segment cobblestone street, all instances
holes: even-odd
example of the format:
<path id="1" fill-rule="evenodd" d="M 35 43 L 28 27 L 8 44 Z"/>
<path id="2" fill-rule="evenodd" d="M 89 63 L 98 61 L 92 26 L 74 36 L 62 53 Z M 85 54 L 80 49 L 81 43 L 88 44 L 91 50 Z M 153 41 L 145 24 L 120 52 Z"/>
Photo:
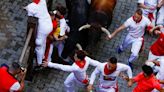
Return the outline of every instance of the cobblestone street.
<path id="1" fill-rule="evenodd" d="M 26 28 L 27 20 L 26 11 L 23 10 L 22 7 L 28 4 L 32 0 L 0 0 L 0 52 L 0 64 L 5 63 L 9 64 L 14 61 L 16 61 L 17 62 L 20 56 L 24 44 L 26 32 Z M 64 81 L 69 73 L 53 69 L 48 69 L 47 71 L 45 70 L 35 75 L 35 76 L 32 82 L 26 82 L 26 85 L 25 92 L 64 92 Z M 115 50 L 119 44 L 121 44 L 127 33 L 127 31 L 125 30 L 109 41 L 105 40 L 105 33 L 101 38 L 101 42 L 100 40 L 98 44 L 93 50 L 92 48 L 93 55 L 92 53 L 93 58 L 98 60 L 102 62 L 106 62 L 107 59 L 112 56 L 116 56 L 119 60 L 121 62 L 127 64 L 127 59 L 129 58 L 130 54 L 130 47 L 124 52 L 123 53 L 118 55 Z M 117 28 L 128 18 L 132 15 L 137 7 L 137 0 L 118 0 L 115 9 L 112 23 L 109 29 L 111 33 Z M 145 48 L 143 52 L 141 52 L 139 57 L 134 63 L 134 68 L 133 75 L 135 75 L 139 72 L 141 71 L 141 66 L 146 59 L 147 59 L 148 53 L 149 48 L 155 39 L 156 38 L 148 34 L 146 34 L 145 37 L 145 41 L 144 46 Z M 121 79 L 119 79 L 119 92 L 131 92 L 133 87 L 132 88 L 128 88 L 126 82 Z M 93 67 L 89 67 L 88 71 L 87 71 L 89 75 L 90 75 L 94 68 Z M 85 92 L 81 90 L 80 90 L 77 92 Z M 59 1 L 63 3 L 64 0 Z"/>

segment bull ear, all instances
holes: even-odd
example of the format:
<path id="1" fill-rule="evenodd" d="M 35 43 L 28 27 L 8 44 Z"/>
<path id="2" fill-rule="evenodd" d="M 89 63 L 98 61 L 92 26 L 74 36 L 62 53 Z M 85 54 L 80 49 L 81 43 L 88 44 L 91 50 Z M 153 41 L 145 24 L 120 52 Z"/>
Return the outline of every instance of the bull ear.
<path id="1" fill-rule="evenodd" d="M 81 45 L 78 43 L 77 42 L 76 46 L 78 49 L 79 50 L 83 50 Z"/>
<path id="2" fill-rule="evenodd" d="M 82 26 L 79 28 L 79 32 L 80 31 L 84 29 L 90 28 L 92 26 L 89 24 L 87 24 Z"/>
<path id="3" fill-rule="evenodd" d="M 110 33 L 106 28 L 102 27 L 101 27 L 101 29 L 106 35 L 107 33 L 107 35 L 110 39 L 111 35 Z"/>

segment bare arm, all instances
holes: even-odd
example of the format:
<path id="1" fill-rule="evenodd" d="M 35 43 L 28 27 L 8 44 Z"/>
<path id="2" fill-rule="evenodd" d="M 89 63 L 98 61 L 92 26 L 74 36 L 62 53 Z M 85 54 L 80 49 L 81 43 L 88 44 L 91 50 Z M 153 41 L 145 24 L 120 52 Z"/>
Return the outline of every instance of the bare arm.
<path id="1" fill-rule="evenodd" d="M 164 80 L 160 80 L 158 81 L 162 84 L 164 84 Z"/>
<path id="2" fill-rule="evenodd" d="M 162 87 L 161 89 L 156 89 L 160 92 L 164 92 L 164 88 Z"/>
<path id="3" fill-rule="evenodd" d="M 64 65 L 50 62 L 43 61 L 42 66 L 44 67 L 48 67 L 57 69 L 68 72 L 72 72 L 77 70 L 77 68 L 73 66 L 68 65 Z"/>
<path id="4" fill-rule="evenodd" d="M 142 3 L 138 3 L 138 6 L 141 8 L 145 9 L 149 9 L 149 7 L 148 7 Z"/>
<path id="5" fill-rule="evenodd" d="M 131 87 L 135 82 L 133 79 L 128 79 L 128 87 Z"/>
<path id="6" fill-rule="evenodd" d="M 117 32 L 118 33 L 121 31 L 126 28 L 124 24 L 123 24 L 111 34 L 111 38 L 113 38 L 116 34 L 117 36 Z"/>
<path id="7" fill-rule="evenodd" d="M 163 0 L 156 6 L 158 7 L 162 7 L 160 6 L 164 5 L 164 0 Z"/>
<path id="8" fill-rule="evenodd" d="M 162 27 L 163 26 L 158 25 L 160 26 L 156 26 L 150 30 L 150 32 L 154 32 L 155 35 L 160 35 L 161 33 L 161 31 L 160 31 Z"/>
<path id="9" fill-rule="evenodd" d="M 96 74 L 97 75 L 101 72 L 97 69 L 99 68 L 95 68 L 95 69 L 92 73 L 90 79 L 89 85 L 87 87 L 87 92 L 90 92 L 93 88 L 93 84 L 96 78 Z"/>

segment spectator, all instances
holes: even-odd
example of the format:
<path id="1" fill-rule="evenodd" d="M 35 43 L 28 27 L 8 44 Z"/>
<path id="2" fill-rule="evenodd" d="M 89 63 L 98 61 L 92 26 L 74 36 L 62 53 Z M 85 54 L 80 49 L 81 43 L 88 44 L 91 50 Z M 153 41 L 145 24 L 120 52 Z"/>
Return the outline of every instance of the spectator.
<path id="1" fill-rule="evenodd" d="M 153 70 L 150 66 L 144 65 L 142 67 L 143 72 L 140 73 L 136 76 L 131 79 L 130 80 L 129 84 L 127 85 L 132 86 L 132 84 L 137 83 L 136 87 L 133 89 L 133 92 L 151 92 L 154 88 L 161 92 L 164 92 L 164 87 L 163 89 L 159 82 L 156 78 L 153 73 Z"/>
<path id="2" fill-rule="evenodd" d="M 0 68 L 0 92 L 22 92 L 24 88 L 24 81 L 25 75 L 25 71 L 21 70 L 21 68 L 19 64 L 15 62 L 14 61 L 11 65 L 11 66 L 8 67 L 7 65 L 2 65 Z M 17 74 L 20 80 L 20 82 L 13 76 L 16 76 Z"/>

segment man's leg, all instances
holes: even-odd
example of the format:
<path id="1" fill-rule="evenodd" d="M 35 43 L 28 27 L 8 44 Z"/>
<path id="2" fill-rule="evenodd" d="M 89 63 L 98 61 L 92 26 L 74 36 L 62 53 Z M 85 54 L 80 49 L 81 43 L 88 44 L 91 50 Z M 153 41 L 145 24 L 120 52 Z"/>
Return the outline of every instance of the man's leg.
<path id="1" fill-rule="evenodd" d="M 75 92 L 75 87 L 74 74 L 72 73 L 70 74 L 69 75 L 64 82 L 66 92 Z"/>
<path id="2" fill-rule="evenodd" d="M 128 58 L 128 63 L 132 70 L 132 62 L 136 60 L 138 56 L 139 51 L 140 51 L 142 44 L 142 42 L 143 38 L 138 38 L 140 39 L 133 40 L 131 51 L 132 52 L 129 59 Z"/>
<path id="3" fill-rule="evenodd" d="M 126 37 L 120 46 L 118 47 L 117 52 L 120 53 L 124 51 L 122 50 L 124 50 L 132 43 L 132 39 L 130 35 L 127 35 Z"/>
<path id="4" fill-rule="evenodd" d="M 50 44 L 50 48 L 48 58 L 48 62 L 51 62 L 52 59 L 51 58 L 53 50 L 53 46 L 54 48 L 53 44 Z"/>
<path id="5" fill-rule="evenodd" d="M 62 41 L 63 42 L 59 42 L 57 48 L 58 46 L 58 52 L 60 58 L 64 47 L 64 42 Z"/>
<path id="6" fill-rule="evenodd" d="M 38 65 L 41 65 L 42 64 L 42 60 L 43 60 L 46 46 L 46 41 L 47 35 L 46 35 L 42 33 L 40 33 L 38 32 L 36 40 L 35 44 L 36 42 L 36 48 L 35 49 L 37 57 L 37 61 Z"/>

